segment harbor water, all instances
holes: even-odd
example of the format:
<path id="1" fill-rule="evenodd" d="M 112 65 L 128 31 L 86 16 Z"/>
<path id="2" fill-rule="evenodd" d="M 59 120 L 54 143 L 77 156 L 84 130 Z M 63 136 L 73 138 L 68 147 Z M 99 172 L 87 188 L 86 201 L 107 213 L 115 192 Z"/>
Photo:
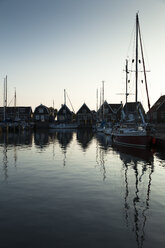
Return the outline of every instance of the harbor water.
<path id="1" fill-rule="evenodd" d="M 148 248 L 165 248 L 165 195 L 164 191 L 165 173 L 165 152 L 160 150 L 145 151 L 125 148 L 113 147 L 110 136 L 84 131 L 61 131 L 28 132 L 16 133 L 0 133 L 0 140 L 0 247 L 5 248 L 17 247 L 30 248 L 55 248 L 79 248 L 83 247 L 107 248 L 111 247 L 116 248 L 124 247 L 131 248 Z"/>

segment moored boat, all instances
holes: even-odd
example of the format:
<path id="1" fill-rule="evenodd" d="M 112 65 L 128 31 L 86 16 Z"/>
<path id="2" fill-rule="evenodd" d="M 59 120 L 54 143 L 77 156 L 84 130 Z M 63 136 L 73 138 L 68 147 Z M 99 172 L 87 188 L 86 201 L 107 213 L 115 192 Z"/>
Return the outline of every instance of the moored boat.
<path id="1" fill-rule="evenodd" d="M 138 63 L 142 63 L 138 56 L 139 54 L 138 44 L 140 43 L 140 49 L 142 60 L 144 76 L 148 105 L 150 111 L 150 105 L 148 91 L 145 66 L 141 37 L 140 28 L 138 14 L 136 14 L 136 47 L 135 68 L 135 81 L 135 102 L 132 103 L 132 106 L 134 106 L 134 113 L 129 115 L 127 107 L 125 113 L 123 110 L 123 118 L 120 124 L 113 128 L 112 135 L 112 141 L 117 145 L 128 146 L 132 147 L 145 148 L 150 147 L 155 141 L 153 134 L 153 131 L 150 125 L 146 123 L 143 111 L 142 110 L 142 104 L 137 100 L 138 98 Z M 129 71 L 128 70 L 128 62 L 126 59 L 126 95 L 126 107 L 127 105 L 127 99 L 128 95 L 129 95 L 127 91 L 128 75 Z M 134 59 L 131 61 L 134 62 Z"/>

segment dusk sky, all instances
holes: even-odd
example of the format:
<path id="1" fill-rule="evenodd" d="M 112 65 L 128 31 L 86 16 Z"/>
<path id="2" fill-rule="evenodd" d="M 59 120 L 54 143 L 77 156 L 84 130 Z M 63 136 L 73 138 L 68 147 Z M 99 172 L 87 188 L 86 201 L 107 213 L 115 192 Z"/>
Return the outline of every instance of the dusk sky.
<path id="1" fill-rule="evenodd" d="M 139 11 L 139 16 L 146 60 L 147 74 L 150 99 L 152 105 L 161 95 L 165 94 L 165 71 L 164 66 L 165 62 L 165 0 L 27 0 L 0 0 L 0 105 L 3 106 L 3 82 L 6 74 L 8 77 L 8 103 L 13 106 L 14 89 L 16 86 L 17 96 L 17 106 L 32 106 L 33 109 L 41 103 L 49 107 L 53 105 L 53 99 L 55 108 L 59 108 L 64 101 L 63 92 L 65 88 L 76 112 L 84 102 L 88 105 L 90 109 L 96 109 L 96 89 L 100 89 L 103 79 L 105 82 L 105 99 L 110 103 L 125 103 L 125 96 L 118 93 L 125 93 L 125 61 L 128 55 L 129 48 L 137 11 Z M 146 107 L 146 103 L 140 97 L 146 98 L 143 88 L 144 84 L 140 83 L 139 94 L 139 98 Z M 131 95 L 128 100 L 134 100 L 134 96 Z M 70 103 L 67 100 L 67 105 L 71 109 Z M 130 82 L 130 93 L 132 87 Z"/>

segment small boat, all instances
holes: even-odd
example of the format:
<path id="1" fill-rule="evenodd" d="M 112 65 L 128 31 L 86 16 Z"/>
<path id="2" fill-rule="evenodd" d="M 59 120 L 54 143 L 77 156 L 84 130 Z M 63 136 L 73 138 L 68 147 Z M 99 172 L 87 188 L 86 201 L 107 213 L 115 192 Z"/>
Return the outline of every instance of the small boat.
<path id="1" fill-rule="evenodd" d="M 145 119 L 143 114 L 140 108 L 139 107 L 141 103 L 137 101 L 138 91 L 138 63 L 141 63 L 141 61 L 138 57 L 139 53 L 138 52 L 138 45 L 140 42 L 140 48 L 143 65 L 143 69 L 146 89 L 148 104 L 149 109 L 150 111 L 150 106 L 148 92 L 145 67 L 143 52 L 141 36 L 140 29 L 138 14 L 136 14 L 136 48 L 135 69 L 135 83 L 136 81 L 135 90 L 135 100 L 134 104 L 135 108 L 135 113 L 134 117 L 129 118 L 128 112 L 124 113 L 123 111 L 123 119 L 120 124 L 114 127 L 112 133 L 112 139 L 113 143 L 117 145 L 134 147 L 141 148 L 145 148 L 149 147 L 153 144 L 154 140 L 153 131 L 150 125 L 145 122 Z M 127 76 L 129 72 L 127 67 L 129 63 L 126 63 L 126 105 L 127 103 L 127 99 L 128 95 L 127 88 L 128 79 Z"/>

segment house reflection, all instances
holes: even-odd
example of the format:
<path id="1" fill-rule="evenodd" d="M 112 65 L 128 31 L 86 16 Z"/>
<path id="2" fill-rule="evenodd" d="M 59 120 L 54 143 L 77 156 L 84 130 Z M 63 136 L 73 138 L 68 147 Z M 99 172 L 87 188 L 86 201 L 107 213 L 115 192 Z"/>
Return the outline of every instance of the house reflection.
<path id="1" fill-rule="evenodd" d="M 8 178 L 8 151 L 11 150 L 11 146 L 12 147 L 14 152 L 13 156 L 14 160 L 14 165 L 16 168 L 17 164 L 17 152 L 19 148 L 23 146 L 30 147 L 32 146 L 32 133 L 30 132 L 26 132 L 27 131 L 18 133 L 11 132 L 7 133 L 5 132 L 1 133 L 0 138 L 0 145 L 2 148 L 2 164 L 1 168 L 3 173 L 4 179 L 5 180 L 9 179 Z"/>
<path id="2" fill-rule="evenodd" d="M 37 148 L 40 148 L 41 150 L 48 146 L 49 144 L 49 138 L 48 131 L 46 130 L 42 131 L 40 130 L 36 130 L 38 131 L 34 132 L 34 142 Z"/>
<path id="3" fill-rule="evenodd" d="M 125 218 L 127 227 L 134 231 L 137 245 L 138 248 L 142 248 L 145 240 L 145 229 L 148 216 L 148 212 L 150 205 L 151 184 L 152 180 L 152 175 L 154 171 L 153 160 L 153 154 L 151 151 L 134 149 L 130 148 L 114 148 L 119 154 L 120 158 L 123 162 L 124 179 L 125 187 L 124 200 L 124 204 Z"/>
<path id="4" fill-rule="evenodd" d="M 10 145 L 14 145 L 19 146 L 23 145 L 31 147 L 32 145 L 32 133 L 28 131 L 24 131 L 24 132 L 17 133 L 11 132 L 7 133 L 5 132 L 1 133 L 0 138 L 0 145 L 5 143 L 7 146 Z"/>
<path id="5" fill-rule="evenodd" d="M 94 135 L 92 131 L 89 129 L 90 130 L 86 129 L 87 130 L 83 129 L 81 131 L 81 129 L 77 131 L 77 141 L 80 145 L 82 147 L 83 151 L 86 151 L 90 144 Z"/>
<path id="6" fill-rule="evenodd" d="M 57 139 L 59 143 L 60 144 L 62 149 L 65 150 L 66 150 L 67 147 L 71 142 L 73 138 L 73 131 L 71 130 L 67 130 L 68 129 L 64 130 L 60 130 L 56 133 L 57 137 Z"/>

